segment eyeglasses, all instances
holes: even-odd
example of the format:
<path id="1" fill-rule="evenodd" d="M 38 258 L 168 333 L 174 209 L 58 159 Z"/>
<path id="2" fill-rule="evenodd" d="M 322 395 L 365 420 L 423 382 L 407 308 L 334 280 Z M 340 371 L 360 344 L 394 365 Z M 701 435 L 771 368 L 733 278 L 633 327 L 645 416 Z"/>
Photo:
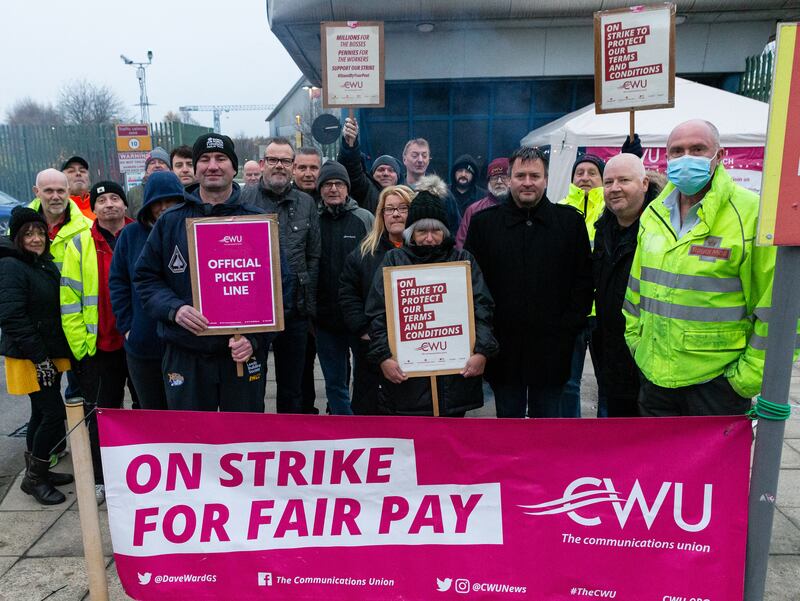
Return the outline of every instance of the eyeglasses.
<path id="1" fill-rule="evenodd" d="M 335 187 L 346 188 L 345 182 L 341 181 L 325 181 L 321 186 L 322 190 L 323 189 L 329 190 Z"/>
<path id="2" fill-rule="evenodd" d="M 395 212 L 399 214 L 403 215 L 407 214 L 409 210 L 409 206 L 405 205 L 403 206 L 395 207 L 385 206 L 383 210 L 384 214 L 391 215 Z"/>
<path id="3" fill-rule="evenodd" d="M 280 164 L 285 167 L 291 167 L 293 163 L 293 159 L 289 158 L 265 157 L 264 159 L 269 166 L 274 167 Z"/>

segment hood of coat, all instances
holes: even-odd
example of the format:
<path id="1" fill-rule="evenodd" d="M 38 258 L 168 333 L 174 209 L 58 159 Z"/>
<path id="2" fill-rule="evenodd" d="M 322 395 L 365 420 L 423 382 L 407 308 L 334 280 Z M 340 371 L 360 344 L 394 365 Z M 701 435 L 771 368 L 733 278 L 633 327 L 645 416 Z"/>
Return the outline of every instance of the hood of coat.
<path id="1" fill-rule="evenodd" d="M 472 173 L 473 177 L 468 187 L 469 189 L 473 188 L 477 185 L 478 173 L 478 165 L 476 160 L 469 154 L 460 155 L 454 162 L 450 174 L 450 184 L 452 188 L 456 188 L 455 172 L 459 169 L 466 168 Z"/>

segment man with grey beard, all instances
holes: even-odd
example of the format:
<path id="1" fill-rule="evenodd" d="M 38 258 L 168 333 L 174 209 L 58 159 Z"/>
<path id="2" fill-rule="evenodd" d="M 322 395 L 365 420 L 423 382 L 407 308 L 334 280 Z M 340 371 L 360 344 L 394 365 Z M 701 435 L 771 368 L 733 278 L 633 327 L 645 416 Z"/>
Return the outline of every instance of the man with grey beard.
<path id="1" fill-rule="evenodd" d="M 489 165 L 487 169 L 488 183 L 488 192 L 486 196 L 469 206 L 466 210 L 462 218 L 456 237 L 456 247 L 462 249 L 466 239 L 471 219 L 476 213 L 499 203 L 499 198 L 508 192 L 508 159 L 504 157 L 500 157 L 493 160 Z"/>
<path id="2" fill-rule="evenodd" d="M 279 137 L 269 139 L 263 158 L 259 163 L 263 173 L 257 185 L 243 187 L 241 194 L 241 203 L 255 205 L 270 214 L 277 214 L 279 223 L 279 234 L 281 250 L 285 253 L 294 278 L 294 297 L 291 302 L 284 305 L 285 329 L 277 335 L 273 343 L 277 389 L 277 412 L 282 413 L 300 413 L 302 409 L 301 385 L 309 319 L 316 316 L 316 298 L 321 246 L 319 219 L 316 204 L 310 196 L 292 186 L 292 168 L 296 154 L 288 139 Z"/>

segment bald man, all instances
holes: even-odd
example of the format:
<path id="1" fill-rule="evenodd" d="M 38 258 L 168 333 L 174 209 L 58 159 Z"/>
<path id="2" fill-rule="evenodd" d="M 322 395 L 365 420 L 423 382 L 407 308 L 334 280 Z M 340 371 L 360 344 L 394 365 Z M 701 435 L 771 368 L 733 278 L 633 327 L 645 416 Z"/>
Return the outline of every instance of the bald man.
<path id="1" fill-rule="evenodd" d="M 761 389 L 775 259 L 775 248 L 755 245 L 760 200 L 756 194 L 734 183 L 722 164 L 723 153 L 717 128 L 708 121 L 692 120 L 678 125 L 669 135 L 667 145 L 667 174 L 669 181 L 661 194 L 647 206 L 641 216 L 637 245 L 623 308 L 626 321 L 626 341 L 643 376 L 638 402 L 641 413 L 647 416 L 707 415 L 732 415 L 745 413 Z"/>
<path id="2" fill-rule="evenodd" d="M 605 166 L 602 180 L 605 209 L 596 223 L 593 253 L 596 315 L 597 323 L 595 349 L 601 373 L 599 378 L 605 383 L 608 417 L 633 417 L 639 415 L 637 400 L 639 392 L 639 378 L 638 369 L 625 342 L 625 319 L 621 313 L 631 266 L 636 248 L 639 218 L 645 205 L 649 182 L 641 159 L 632 154 L 620 154 L 611 158 Z"/>
<path id="3" fill-rule="evenodd" d="M 243 165 L 244 181 L 245 186 L 252 186 L 257 185 L 261 174 L 261 170 L 258 161 L 250 160 Z"/>
<path id="4" fill-rule="evenodd" d="M 91 228 L 92 222 L 84 216 L 75 202 L 70 199 L 68 179 L 65 174 L 55 169 L 45 169 L 37 174 L 36 183 L 33 187 L 34 199 L 29 206 L 43 215 L 48 224 L 48 234 L 51 241 L 50 252 L 53 256 L 57 267 L 61 270 L 66 244 L 76 235 L 83 231 Z"/>

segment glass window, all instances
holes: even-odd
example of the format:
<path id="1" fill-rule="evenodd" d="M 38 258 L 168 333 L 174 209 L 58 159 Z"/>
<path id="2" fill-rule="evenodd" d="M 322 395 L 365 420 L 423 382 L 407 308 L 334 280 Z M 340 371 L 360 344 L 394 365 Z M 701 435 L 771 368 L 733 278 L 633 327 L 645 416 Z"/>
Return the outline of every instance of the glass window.
<path id="1" fill-rule="evenodd" d="M 488 150 L 488 120 L 453 120 L 453 141 L 452 160 L 463 154 L 471 154 L 478 164 L 479 169 L 478 178 L 480 180 L 485 172 L 485 168 L 488 162 L 486 158 Z"/>
<path id="2" fill-rule="evenodd" d="M 531 86 L 530 82 L 519 82 L 507 82 L 494 84 L 495 92 L 495 114 L 501 115 L 518 114 L 528 115 L 531 104 Z"/>
<path id="3" fill-rule="evenodd" d="M 529 131 L 527 124 L 527 120 L 517 119 L 512 120 L 496 120 L 493 122 L 492 141 L 492 156 L 489 160 L 499 157 L 508 157 L 513 151 L 519 147 L 520 141 Z"/>
<path id="4" fill-rule="evenodd" d="M 534 110 L 538 113 L 565 113 L 570 112 L 573 102 L 573 80 L 564 79 L 562 80 L 549 80 L 539 81 L 534 83 Z"/>
<path id="5" fill-rule="evenodd" d="M 378 123 L 370 123 L 368 127 L 368 147 L 363 140 L 362 142 L 363 147 L 361 151 L 368 152 L 372 160 L 384 154 L 388 154 L 400 159 L 405 144 L 410 137 L 408 134 L 407 122 L 380 122 Z"/>
<path id="6" fill-rule="evenodd" d="M 408 84 L 386 84 L 384 93 L 385 107 L 377 109 L 369 109 L 370 117 L 374 118 L 389 117 L 407 117 L 408 113 L 408 98 L 410 87 Z"/>
<path id="7" fill-rule="evenodd" d="M 434 85 L 427 84 L 416 86 L 412 88 L 413 98 L 413 111 L 415 116 L 437 116 L 449 114 L 449 92 L 450 86 L 446 83 Z"/>
<path id="8" fill-rule="evenodd" d="M 592 79 L 581 79 L 576 81 L 576 100 L 575 105 L 571 110 L 576 110 L 594 102 L 594 83 Z"/>
<path id="9" fill-rule="evenodd" d="M 459 83 L 452 86 L 453 108 L 453 115 L 488 115 L 490 104 L 489 100 L 490 90 L 488 85 L 476 83 Z"/>

